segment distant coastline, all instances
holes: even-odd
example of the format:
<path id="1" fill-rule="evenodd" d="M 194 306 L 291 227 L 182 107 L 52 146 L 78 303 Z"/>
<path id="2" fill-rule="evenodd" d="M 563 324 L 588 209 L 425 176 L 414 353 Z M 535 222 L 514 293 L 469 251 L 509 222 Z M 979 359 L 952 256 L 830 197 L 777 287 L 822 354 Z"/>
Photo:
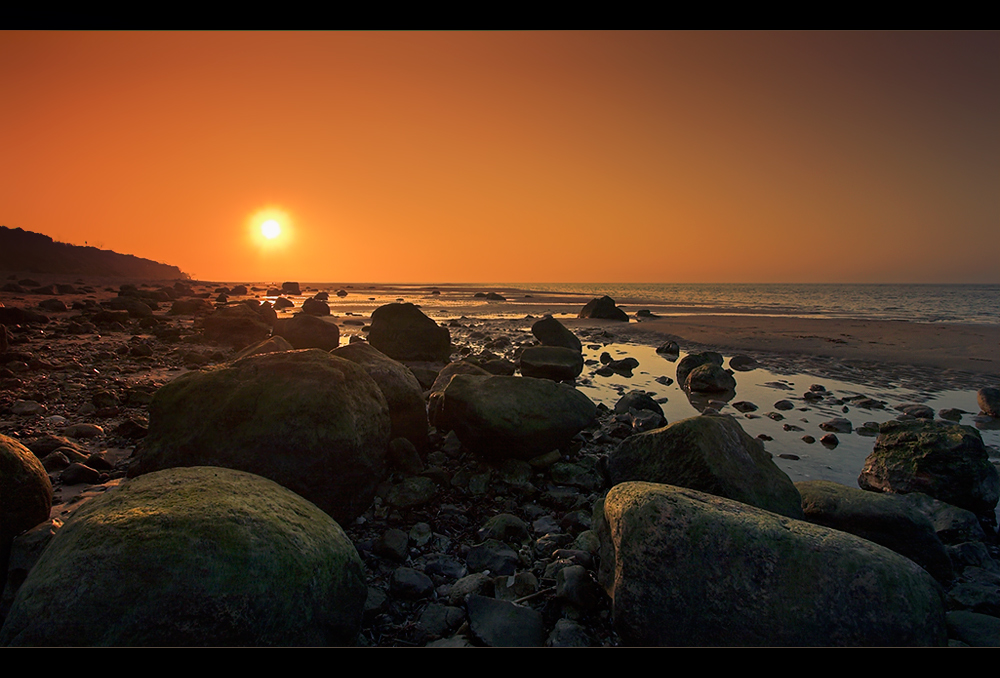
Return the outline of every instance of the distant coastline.
<path id="1" fill-rule="evenodd" d="M 151 280 L 189 279 L 188 275 L 176 267 L 135 256 L 92 247 L 73 245 L 56 241 L 43 234 L 0 226 L 0 271 L 37 275 L 42 274 L 78 275 Z"/>

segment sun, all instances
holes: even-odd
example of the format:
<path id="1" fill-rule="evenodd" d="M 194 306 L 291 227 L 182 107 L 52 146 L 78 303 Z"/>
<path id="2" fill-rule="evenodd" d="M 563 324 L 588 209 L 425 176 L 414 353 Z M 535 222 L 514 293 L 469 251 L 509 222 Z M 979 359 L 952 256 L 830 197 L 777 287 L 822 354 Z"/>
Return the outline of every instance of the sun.
<path id="1" fill-rule="evenodd" d="M 261 223 L 260 229 L 263 236 L 269 240 L 276 238 L 281 234 L 281 226 L 275 219 L 269 219 Z"/>

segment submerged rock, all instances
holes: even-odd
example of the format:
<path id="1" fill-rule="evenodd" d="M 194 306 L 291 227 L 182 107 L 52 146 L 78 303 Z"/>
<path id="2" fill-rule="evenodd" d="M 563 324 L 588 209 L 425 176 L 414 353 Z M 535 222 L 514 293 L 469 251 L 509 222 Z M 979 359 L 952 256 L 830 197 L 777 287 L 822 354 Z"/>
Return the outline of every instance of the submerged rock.
<path id="1" fill-rule="evenodd" d="M 22 586 L 0 634 L 0 644 L 30 646 L 202 646 L 347 645 L 356 643 L 367 591 L 360 557 L 338 524 L 311 503 L 271 481 L 246 473 L 216 467 L 170 469 L 131 480 L 91 501 L 77 511 L 56 534 Z"/>

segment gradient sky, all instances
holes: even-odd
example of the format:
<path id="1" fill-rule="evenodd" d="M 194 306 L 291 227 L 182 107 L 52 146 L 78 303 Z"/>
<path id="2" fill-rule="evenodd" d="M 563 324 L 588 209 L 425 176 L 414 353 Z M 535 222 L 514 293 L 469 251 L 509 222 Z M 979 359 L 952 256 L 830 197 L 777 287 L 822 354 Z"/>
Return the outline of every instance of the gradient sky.
<path id="1" fill-rule="evenodd" d="M 1000 32 L 914 33 L 580 33 L 514 32 L 436 33 L 0 32 L 0 224 L 174 264 L 200 280 L 261 280 L 425 282 L 1000 282 Z M 254 215 L 282 215 L 283 236 L 265 243 Z"/>

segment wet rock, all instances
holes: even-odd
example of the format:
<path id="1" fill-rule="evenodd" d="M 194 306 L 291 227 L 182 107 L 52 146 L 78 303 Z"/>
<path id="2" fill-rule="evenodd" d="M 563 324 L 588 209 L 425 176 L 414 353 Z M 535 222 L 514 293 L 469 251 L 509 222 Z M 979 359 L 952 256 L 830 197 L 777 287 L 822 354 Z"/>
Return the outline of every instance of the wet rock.
<path id="1" fill-rule="evenodd" d="M 309 315 L 316 316 L 330 316 L 330 309 L 328 304 L 324 301 L 315 298 L 305 299 L 302 305 L 302 312 Z"/>
<path id="2" fill-rule="evenodd" d="M 756 360 L 748 356 L 740 354 L 731 357 L 730 360 L 729 365 L 731 369 L 739 371 L 749 371 L 757 368 L 758 364 Z"/>
<path id="3" fill-rule="evenodd" d="M 893 407 L 898 411 L 902 412 L 910 417 L 922 419 L 934 419 L 934 413 L 933 409 L 926 405 L 913 403 L 903 403 Z"/>
<path id="4" fill-rule="evenodd" d="M 791 401 L 787 400 L 780 400 L 774 403 L 775 409 L 783 411 L 793 410 L 795 406 Z"/>
<path id="5" fill-rule="evenodd" d="M 673 356 L 676 358 L 679 354 L 680 348 L 676 341 L 667 341 L 659 346 L 655 351 L 659 354 L 667 356 Z"/>
<path id="6" fill-rule="evenodd" d="M 723 415 L 703 416 L 672 423 L 664 428 L 632 436 L 623 441 L 608 459 L 608 472 L 612 485 L 630 481 L 643 481 L 687 487 L 742 502 L 784 515 L 801 519 L 803 515 L 799 493 L 787 475 L 776 466 L 760 443 L 746 434 L 735 419 Z"/>
<path id="7" fill-rule="evenodd" d="M 572 349 L 555 346 L 532 346 L 524 349 L 519 360 L 519 364 L 522 375 L 529 377 L 548 379 L 556 381 L 570 381 L 579 376 L 583 369 L 584 363 L 581 353 Z"/>
<path id="8" fill-rule="evenodd" d="M 618 308 L 614 300 L 610 296 L 605 296 L 598 299 L 594 299 L 585 305 L 578 315 L 579 318 L 607 319 L 628 322 L 628 316 L 622 309 Z"/>
<path id="9" fill-rule="evenodd" d="M 758 407 L 754 403 L 747 401 L 738 401 L 740 402 L 733 403 L 732 406 L 741 413 L 745 413 L 757 411 Z"/>
<path id="10" fill-rule="evenodd" d="M 820 438 L 820 443 L 829 448 L 833 448 L 839 445 L 839 440 L 834 433 L 828 433 Z"/>
<path id="11" fill-rule="evenodd" d="M 573 350 L 578 353 L 582 352 L 582 344 L 577 336 L 549 314 L 532 324 L 531 331 L 543 346 L 550 346 L 561 347 Z"/>
<path id="12" fill-rule="evenodd" d="M 281 310 L 290 308 L 294 308 L 294 302 L 284 297 L 279 297 L 274 301 L 273 308 L 276 310 Z"/>
<path id="13" fill-rule="evenodd" d="M 649 483 L 630 482 L 614 486 L 594 515 L 601 518 L 602 559 L 598 578 L 611 598 L 616 629 L 626 644 L 648 646 L 862 646 L 935 646 L 946 644 L 945 612 L 939 586 L 923 569 L 897 553 L 849 534 L 781 516 L 723 498 L 687 489 Z"/>
<path id="14" fill-rule="evenodd" d="M 1000 388 L 990 387 L 982 387 L 977 393 L 977 400 L 982 412 L 994 418 L 1000 418 Z"/>
<path id="15" fill-rule="evenodd" d="M 60 529 L 22 587 L 0 635 L 2 645 L 145 646 L 347 645 L 356 642 L 366 595 L 363 568 L 356 551 L 337 524 L 309 502 L 270 481 L 250 474 L 218 468 L 175 468 L 133 480 L 83 505 Z"/>
<path id="16" fill-rule="evenodd" d="M 393 303 L 378 308 L 372 314 L 371 328 L 368 335 L 368 340 L 371 345 L 391 358 L 398 360 L 425 360 L 447 362 L 451 352 L 450 334 L 447 328 L 440 326 L 411 303 Z"/>
<path id="17" fill-rule="evenodd" d="M 282 282 L 281 292 L 282 294 L 295 295 L 301 295 L 300 285 L 296 282 Z"/>
<path id="18" fill-rule="evenodd" d="M 158 389 L 151 405 L 149 433 L 129 475 L 136 475 L 177 466 L 208 465 L 235 468 L 270 478 L 312 501 L 340 522 L 350 522 L 369 506 L 385 470 L 391 423 L 387 403 L 378 386 L 359 365 L 316 349 L 253 356 L 209 370 L 184 374 Z"/>
<path id="19" fill-rule="evenodd" d="M 822 430 L 837 433 L 850 433 L 853 429 L 852 423 L 846 418 L 838 417 L 819 424 L 819 426 Z"/>
<path id="20" fill-rule="evenodd" d="M 12 539 L 19 534 L 48 519 L 52 501 L 52 489 L 50 481 L 42 462 L 27 448 L 14 439 L 0 434 L 0 582 L 4 582 Z"/>

